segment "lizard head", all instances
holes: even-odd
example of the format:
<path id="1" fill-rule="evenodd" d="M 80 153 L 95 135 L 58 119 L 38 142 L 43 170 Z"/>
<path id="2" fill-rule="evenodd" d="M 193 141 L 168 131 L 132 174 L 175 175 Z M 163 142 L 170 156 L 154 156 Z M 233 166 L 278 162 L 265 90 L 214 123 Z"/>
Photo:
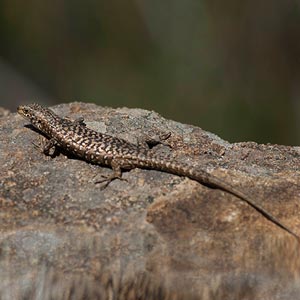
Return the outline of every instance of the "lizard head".
<path id="1" fill-rule="evenodd" d="M 51 123 L 57 119 L 57 115 L 56 115 L 50 110 L 46 108 L 44 108 L 40 105 L 35 103 L 34 104 L 24 105 L 22 105 L 17 108 L 17 112 L 23 117 L 31 122 L 32 125 L 43 132 L 44 124 L 48 124 Z"/>

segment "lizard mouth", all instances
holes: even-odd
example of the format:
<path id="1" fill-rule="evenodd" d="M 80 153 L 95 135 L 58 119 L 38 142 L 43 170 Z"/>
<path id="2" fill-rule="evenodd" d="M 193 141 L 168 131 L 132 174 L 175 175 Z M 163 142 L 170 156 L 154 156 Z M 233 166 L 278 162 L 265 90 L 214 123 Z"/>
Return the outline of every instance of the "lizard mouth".
<path id="1" fill-rule="evenodd" d="M 18 106 L 17 111 L 20 115 L 21 114 L 23 113 L 23 106 Z"/>
<path id="2" fill-rule="evenodd" d="M 17 110 L 18 114 L 20 114 L 22 117 L 27 118 L 26 115 L 24 106 L 18 106 Z"/>

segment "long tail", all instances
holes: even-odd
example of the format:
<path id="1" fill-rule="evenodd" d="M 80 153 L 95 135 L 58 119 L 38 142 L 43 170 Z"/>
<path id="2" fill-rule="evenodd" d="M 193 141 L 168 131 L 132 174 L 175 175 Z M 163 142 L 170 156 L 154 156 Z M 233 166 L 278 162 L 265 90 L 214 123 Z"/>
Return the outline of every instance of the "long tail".
<path id="1" fill-rule="evenodd" d="M 189 177 L 189 178 L 194 180 L 205 185 L 213 188 L 217 188 L 225 191 L 239 198 L 247 203 L 255 209 L 270 221 L 287 232 L 292 235 L 300 242 L 300 237 L 294 232 L 261 206 L 255 202 L 252 198 L 240 190 L 230 184 L 203 170 L 196 169 L 186 165 L 181 164 L 177 162 L 167 161 L 162 162 L 162 160 L 158 158 L 153 157 L 151 160 L 151 168 L 162 171 L 170 173 L 177 175 Z M 146 167 L 141 165 L 140 167 Z"/>

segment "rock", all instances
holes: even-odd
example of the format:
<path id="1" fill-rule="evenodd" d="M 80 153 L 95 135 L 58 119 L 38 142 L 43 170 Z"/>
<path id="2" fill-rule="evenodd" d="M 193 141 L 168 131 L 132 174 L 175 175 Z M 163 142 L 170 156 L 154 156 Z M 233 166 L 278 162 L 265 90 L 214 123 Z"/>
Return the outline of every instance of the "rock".
<path id="1" fill-rule="evenodd" d="M 0 299 L 111 299 L 111 294 L 120 299 L 300 299 L 299 276 L 299 242 L 240 199 L 218 189 L 212 189 L 190 179 L 152 170 L 135 169 L 122 174 L 127 181 L 114 180 L 104 191 L 94 182 L 103 174 L 109 174 L 111 170 L 79 160 L 62 153 L 52 158 L 41 153 L 37 146 L 41 135 L 31 128 L 27 122 L 15 113 L 2 113 L 0 117 L 0 206 Z M 168 142 L 170 146 L 157 145 L 155 151 L 173 153 L 175 159 L 208 171 L 242 190 L 288 227 L 300 235 L 300 147 L 273 145 L 261 145 L 251 142 L 231 144 L 200 128 L 165 119 L 154 112 L 138 109 L 121 108 L 117 109 L 75 102 L 52 107 L 60 115 L 74 119 L 83 116 L 88 127 L 137 143 L 147 136 L 153 137 L 172 132 Z"/>

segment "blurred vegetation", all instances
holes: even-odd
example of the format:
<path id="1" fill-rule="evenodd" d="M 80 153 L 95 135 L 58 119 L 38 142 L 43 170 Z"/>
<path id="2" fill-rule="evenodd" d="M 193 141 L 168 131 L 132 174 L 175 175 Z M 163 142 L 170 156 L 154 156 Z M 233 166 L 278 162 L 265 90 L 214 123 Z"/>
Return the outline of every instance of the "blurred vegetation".
<path id="1" fill-rule="evenodd" d="M 40 1 L 0 0 L 0 75 L 4 84 L 0 85 L 1 104 L 14 109 L 19 103 L 30 102 L 37 99 L 48 104 L 71 101 L 92 101 L 101 105 L 139 107 L 157 111 L 166 117 L 197 125 L 230 141 L 241 141 L 252 140 L 265 143 L 296 144 L 300 141 L 300 5 L 298 1 L 270 0 L 263 1 L 213 0 L 172 0 L 160 1 L 156 0 L 102 1 L 89 0 L 85 1 L 68 0 L 52 1 Z M 23 79 L 14 79 L 2 66 L 8 66 Z"/>

